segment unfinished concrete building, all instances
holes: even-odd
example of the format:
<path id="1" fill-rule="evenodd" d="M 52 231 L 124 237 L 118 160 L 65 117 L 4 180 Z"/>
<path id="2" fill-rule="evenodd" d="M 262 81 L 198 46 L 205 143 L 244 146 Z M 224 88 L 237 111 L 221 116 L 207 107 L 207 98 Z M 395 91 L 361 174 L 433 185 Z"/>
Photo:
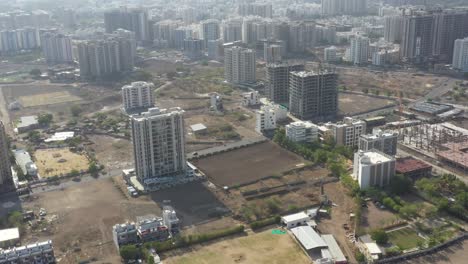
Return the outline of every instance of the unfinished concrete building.
<path id="1" fill-rule="evenodd" d="M 290 113 L 301 120 L 322 121 L 328 121 L 335 118 L 338 110 L 338 102 L 337 75 L 333 69 L 320 69 L 322 70 L 308 72 L 304 71 L 294 72 L 290 72 L 289 83 L 289 107 Z"/>
<path id="2" fill-rule="evenodd" d="M 281 104 L 285 104 L 289 103 L 289 78 L 290 72 L 295 71 L 304 71 L 304 64 L 298 63 L 290 63 L 292 64 L 284 63 L 273 63 L 267 65 L 266 70 L 266 94 L 270 100 L 276 103 Z"/>

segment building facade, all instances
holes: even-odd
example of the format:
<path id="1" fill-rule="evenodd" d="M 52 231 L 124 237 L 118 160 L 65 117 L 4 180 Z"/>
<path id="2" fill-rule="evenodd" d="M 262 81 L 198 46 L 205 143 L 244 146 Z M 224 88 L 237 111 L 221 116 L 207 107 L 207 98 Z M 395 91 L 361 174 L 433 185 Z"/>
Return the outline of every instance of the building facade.
<path id="1" fill-rule="evenodd" d="M 204 51 L 203 53 L 204 47 L 204 40 L 200 39 L 189 38 L 184 40 L 183 49 L 184 55 L 189 58 L 193 60 L 199 59 L 203 57 L 204 55 Z"/>
<path id="2" fill-rule="evenodd" d="M 256 125 L 255 129 L 258 133 L 262 133 L 265 131 L 272 130 L 276 129 L 277 126 L 276 121 L 276 112 L 274 109 L 267 107 L 256 111 Z"/>
<path id="3" fill-rule="evenodd" d="M 52 33 L 48 32 L 41 35 L 40 40 L 41 38 L 41 45 L 46 62 L 50 65 L 59 64 L 69 64 L 74 62 L 72 51 L 72 42 L 69 37 L 62 34 Z"/>
<path id="4" fill-rule="evenodd" d="M 337 52 L 337 50 L 335 46 L 330 46 L 332 47 L 325 48 L 324 51 L 324 61 L 327 62 L 334 62 L 338 61 Z"/>
<path id="5" fill-rule="evenodd" d="M 387 132 L 381 131 L 376 132 L 378 133 L 361 135 L 359 139 L 359 150 L 365 151 L 369 151 L 374 149 L 389 155 L 395 156 L 397 152 L 398 133 Z"/>
<path id="6" fill-rule="evenodd" d="M 226 81 L 234 84 L 251 83 L 256 83 L 256 54 L 254 50 L 238 47 L 232 47 L 224 50 L 224 59 L 225 77 Z"/>
<path id="7" fill-rule="evenodd" d="M 461 71 L 467 73 L 468 71 L 468 36 L 467 38 L 461 39 L 456 40 L 454 46 L 454 52 L 452 62 L 452 66 L 453 68 Z"/>
<path id="8" fill-rule="evenodd" d="M 322 0 L 321 2 L 322 10 L 322 14 L 327 15 L 350 15 L 367 14 L 367 0 Z"/>
<path id="9" fill-rule="evenodd" d="M 0 185 L 8 183 L 12 181 L 12 176 L 11 165 L 9 156 L 9 152 L 7 135 L 5 131 L 5 127 L 2 121 L 0 121 Z"/>
<path id="10" fill-rule="evenodd" d="M 296 71 L 304 71 L 304 64 L 298 63 L 274 63 L 272 64 L 267 64 L 266 71 L 266 93 L 267 97 L 272 101 L 276 103 L 283 104 L 289 103 L 289 85 L 290 73 Z"/>
<path id="11" fill-rule="evenodd" d="M 53 246 L 51 240 L 48 241 L 35 243 L 19 247 L 15 247 L 8 249 L 0 249 L 0 263 L 34 263 L 51 264 L 56 263 Z"/>
<path id="12" fill-rule="evenodd" d="M 138 115 L 131 115 L 132 135 L 135 163 L 135 169 L 138 180 L 145 186 L 172 181 L 176 177 L 184 177 L 187 169 L 185 154 L 185 127 L 183 117 L 183 110 L 177 107 L 169 109 L 150 108 L 148 111 Z"/>
<path id="13" fill-rule="evenodd" d="M 301 120 L 324 121 L 328 119 L 332 119 L 336 116 L 338 109 L 338 99 L 337 74 L 332 70 L 327 69 L 325 70 L 307 72 L 303 71 L 295 72 L 291 72 L 289 78 L 289 107 L 290 113 Z"/>
<path id="14" fill-rule="evenodd" d="M 354 161 L 353 176 L 358 182 L 361 189 L 365 189 L 367 188 L 376 186 L 381 187 L 388 185 L 395 174 L 395 158 L 389 155 L 376 151 L 357 151 L 354 156 Z"/>
<path id="15" fill-rule="evenodd" d="M 358 146 L 360 136 L 366 132 L 366 123 L 361 120 L 357 120 L 349 117 L 345 117 L 343 122 L 334 123 L 330 123 L 326 124 L 326 127 L 331 130 L 331 133 L 337 146 L 345 146 L 353 148 L 353 147 Z"/>
<path id="16" fill-rule="evenodd" d="M 354 63 L 355 64 L 365 64 L 368 62 L 369 52 L 369 38 L 365 37 L 359 35 L 352 38 L 351 39 L 351 43 L 349 55 L 350 55 L 350 61 Z"/>
<path id="17" fill-rule="evenodd" d="M 122 9 L 108 11 L 104 13 L 104 21 L 106 33 L 111 33 L 115 31 L 120 28 L 134 32 L 138 41 L 150 41 L 150 31 L 149 27 L 148 14 L 146 10 L 138 9 L 134 9 L 120 8 Z"/>
<path id="18" fill-rule="evenodd" d="M 297 121 L 286 125 L 286 137 L 290 140 L 294 142 L 304 142 L 309 143 L 316 142 L 318 139 L 318 127 L 314 124 L 310 122 Z"/>
<path id="19" fill-rule="evenodd" d="M 154 84 L 145 82 L 134 82 L 129 85 L 122 86 L 122 95 L 123 107 L 126 111 L 134 109 L 150 108 L 150 107 L 154 106 Z"/>

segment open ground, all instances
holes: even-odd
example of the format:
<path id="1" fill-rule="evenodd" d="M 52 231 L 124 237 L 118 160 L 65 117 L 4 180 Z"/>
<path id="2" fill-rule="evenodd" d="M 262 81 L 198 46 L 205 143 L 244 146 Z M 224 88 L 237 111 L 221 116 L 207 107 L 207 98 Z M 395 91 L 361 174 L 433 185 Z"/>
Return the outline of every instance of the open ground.
<path id="1" fill-rule="evenodd" d="M 272 234 L 272 230 L 267 230 L 260 233 L 255 234 L 203 245 L 195 246 L 187 250 L 183 250 L 171 252 L 171 256 L 164 260 L 164 263 L 173 264 L 216 264 L 220 263 L 227 264 L 232 263 L 255 264 L 281 264 L 285 263 L 306 264 L 311 262 L 298 245 L 288 234 Z"/>
<path id="2" fill-rule="evenodd" d="M 391 212 L 387 209 L 381 209 L 376 207 L 374 203 L 370 202 L 367 202 L 367 208 L 362 208 L 362 218 L 361 223 L 362 227 L 366 228 L 370 230 L 388 225 L 397 220 L 396 215 Z"/>
<path id="3" fill-rule="evenodd" d="M 271 142 L 266 142 L 242 148 L 196 160 L 194 160 L 194 164 L 202 170 L 213 183 L 219 186 L 231 186 L 246 183 L 260 179 L 267 176 L 271 176 L 297 167 L 299 164 L 303 164 L 304 160 L 295 154 L 286 150 Z"/>
<path id="4" fill-rule="evenodd" d="M 40 177 L 47 177 L 65 175 L 69 173 L 73 170 L 79 171 L 86 171 L 88 168 L 88 159 L 84 155 L 77 153 L 71 152 L 69 148 L 53 148 L 49 149 L 39 149 L 35 151 L 34 155 L 39 172 Z"/>
<path id="5" fill-rule="evenodd" d="M 412 249 L 418 246 L 418 242 L 423 242 L 424 240 L 423 238 L 419 237 L 416 231 L 408 227 L 404 228 L 402 228 L 394 231 L 388 232 L 389 240 L 392 244 L 397 245 L 400 249 L 405 250 Z"/>
<path id="6" fill-rule="evenodd" d="M 339 93 L 339 113 L 343 115 L 353 115 L 364 112 L 395 104 L 395 102 L 389 99 L 385 99 L 373 97 L 372 96 L 348 93 Z"/>
<path id="7" fill-rule="evenodd" d="M 57 92 L 53 92 L 34 95 L 24 96 L 19 96 L 19 101 L 23 107 L 30 107 L 46 105 L 62 103 L 78 101 L 82 99 L 77 96 L 73 95 L 67 91 L 59 91 Z"/>

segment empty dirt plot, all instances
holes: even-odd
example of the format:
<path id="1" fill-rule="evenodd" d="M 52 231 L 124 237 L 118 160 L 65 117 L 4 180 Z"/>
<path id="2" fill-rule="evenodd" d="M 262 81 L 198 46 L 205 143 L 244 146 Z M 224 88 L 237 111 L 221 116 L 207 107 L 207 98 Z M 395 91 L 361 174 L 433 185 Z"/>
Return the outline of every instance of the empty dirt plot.
<path id="1" fill-rule="evenodd" d="M 61 103 L 72 102 L 81 100 L 81 98 L 77 96 L 73 95 L 67 91 L 59 91 L 61 92 L 56 92 L 40 94 L 28 96 L 23 96 L 19 97 L 19 101 L 23 107 L 32 107 L 46 105 L 57 104 Z"/>
<path id="2" fill-rule="evenodd" d="M 392 100 L 388 99 L 384 99 L 363 95 L 347 93 L 339 93 L 339 110 L 341 114 L 346 115 L 353 115 L 364 112 L 369 111 L 383 107 L 388 106 L 394 105 L 396 103 Z"/>
<path id="3" fill-rule="evenodd" d="M 82 170 L 86 171 L 89 165 L 86 156 L 77 153 L 71 152 L 69 148 L 54 148 L 50 149 L 37 149 L 34 155 L 36 160 L 36 164 L 38 167 L 40 177 L 48 177 L 64 175 L 69 173 L 73 170 L 82 171 Z"/>
<path id="4" fill-rule="evenodd" d="M 173 264 L 220 264 L 218 263 L 229 264 L 239 263 L 248 264 L 282 264 L 286 263 L 307 264 L 311 262 L 291 237 L 289 234 L 272 234 L 272 230 L 268 230 L 263 232 L 248 236 L 240 237 L 206 245 L 193 247 L 193 250 L 189 253 L 163 259 L 164 263 Z"/>
<path id="5" fill-rule="evenodd" d="M 135 221 L 137 216 L 150 214 L 161 215 L 161 208 L 152 201 L 143 201 L 139 199 L 127 199 L 114 185 L 110 179 L 104 179 L 87 182 L 82 182 L 60 190 L 37 194 L 33 194 L 33 198 L 21 204 L 25 210 L 33 210 L 37 213 L 40 208 L 45 208 L 47 212 L 46 218 L 52 222 L 43 226 L 48 231 L 42 231 L 42 228 L 34 232 L 28 230 L 22 238 L 22 244 L 50 239 L 54 242 L 56 258 L 61 259 L 60 263 L 76 263 L 86 260 L 95 259 L 94 263 L 120 263 L 117 250 L 112 240 L 112 226 L 127 221 Z"/>
<path id="6" fill-rule="evenodd" d="M 368 208 L 362 208 L 362 221 L 361 223 L 363 227 L 370 229 L 372 229 L 389 225 L 397 221 L 399 219 L 394 214 L 387 209 L 381 209 L 376 207 L 374 203 L 370 202 L 367 203 Z"/>
<path id="7" fill-rule="evenodd" d="M 206 174 L 213 183 L 219 186 L 231 186 L 251 182 L 270 175 L 280 174 L 285 171 L 295 168 L 300 164 L 303 164 L 304 160 L 300 156 L 288 151 L 273 143 L 268 141 L 250 146 L 214 155 L 194 161 L 195 165 Z"/>

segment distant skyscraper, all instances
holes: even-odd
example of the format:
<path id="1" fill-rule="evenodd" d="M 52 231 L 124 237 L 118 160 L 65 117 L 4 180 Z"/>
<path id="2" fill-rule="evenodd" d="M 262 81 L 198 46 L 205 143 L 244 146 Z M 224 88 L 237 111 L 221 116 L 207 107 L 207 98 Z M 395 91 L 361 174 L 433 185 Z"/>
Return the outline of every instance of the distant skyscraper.
<path id="1" fill-rule="evenodd" d="M 350 56 L 350 60 L 355 64 L 364 64 L 368 62 L 369 52 L 369 40 L 367 37 L 359 36 L 359 35 L 352 38 L 351 37 Z"/>
<path id="2" fill-rule="evenodd" d="M 267 18 L 271 18 L 273 13 L 272 7 L 272 3 L 243 3 L 238 6 L 238 14 L 241 16 L 258 16 Z"/>
<path id="3" fill-rule="evenodd" d="M 282 60 L 282 56 L 284 47 L 280 45 L 267 45 L 265 42 L 264 49 L 264 59 L 267 63 L 271 63 L 278 62 Z"/>
<path id="4" fill-rule="evenodd" d="M 452 63 L 453 68 L 457 69 L 463 72 L 468 72 L 468 36 L 467 38 L 461 39 L 456 40 L 454 46 L 454 52 L 453 56 Z"/>
<path id="5" fill-rule="evenodd" d="M 322 14 L 329 15 L 348 15 L 367 14 L 367 0 L 322 0 L 321 5 L 322 3 Z"/>
<path id="6" fill-rule="evenodd" d="M 183 49 L 184 51 L 184 55 L 191 59 L 199 59 L 203 57 L 204 55 L 203 51 L 204 47 L 204 40 L 200 39 L 197 39 L 189 38 L 184 40 L 184 45 Z"/>
<path id="7" fill-rule="evenodd" d="M 150 41 L 150 35 L 149 28 L 148 15 L 146 10 L 138 9 L 131 9 L 121 8 L 123 9 L 108 11 L 104 13 L 104 21 L 105 25 L 106 33 L 111 33 L 115 31 L 120 28 L 128 30 L 134 32 L 138 41 Z"/>
<path id="8" fill-rule="evenodd" d="M 215 40 L 219 39 L 221 35 L 220 32 L 220 24 L 218 20 L 213 19 L 209 19 L 201 22 L 201 38 L 205 41 L 205 45 L 209 40 Z"/>
<path id="9" fill-rule="evenodd" d="M 433 15 L 422 14 L 421 15 L 409 16 L 405 16 L 403 21 L 402 40 L 400 48 L 401 57 L 405 61 L 419 63 L 427 61 L 431 55 L 432 51 L 433 31 L 432 32 Z"/>
<path id="10" fill-rule="evenodd" d="M 336 116 L 338 109 L 338 99 L 337 74 L 332 70 L 326 70 L 328 69 L 317 72 L 312 71 L 310 72 L 301 71 L 297 72 L 291 72 L 289 78 L 290 83 L 289 90 L 289 107 L 290 113 L 301 120 L 324 121 L 332 119 Z"/>
<path id="11" fill-rule="evenodd" d="M 129 85 L 122 86 L 122 95 L 123 107 L 126 111 L 136 109 L 140 109 L 149 108 L 154 106 L 154 84 L 145 82 L 134 82 Z"/>
<path id="12" fill-rule="evenodd" d="M 185 138 L 183 114 L 183 110 L 179 108 L 163 109 L 155 108 L 151 108 L 140 115 L 134 115 L 131 117 L 132 133 L 132 137 L 134 152 L 136 175 L 140 182 L 146 186 L 169 181 L 179 176 L 185 176 L 187 165 L 185 155 Z"/>
<path id="13" fill-rule="evenodd" d="M 207 48 L 208 58 L 210 59 L 217 60 L 221 60 L 223 47 L 223 43 L 222 39 L 217 39 L 219 40 L 212 40 L 208 41 Z"/>
<path id="14" fill-rule="evenodd" d="M 242 40 L 242 20 L 232 20 L 225 22 L 223 25 L 223 39 L 225 43 L 232 42 L 239 40 Z"/>
<path id="15" fill-rule="evenodd" d="M 289 78 L 292 71 L 304 71 L 304 65 L 299 63 L 294 64 L 282 63 L 275 63 L 273 64 L 267 64 L 266 71 L 266 94 L 268 98 L 272 101 L 276 103 L 282 104 L 289 103 Z"/>
<path id="16" fill-rule="evenodd" d="M 402 33 L 404 17 L 402 16 L 391 16 L 385 18 L 384 33 L 384 37 L 385 41 L 387 41 L 393 43 L 397 42 L 400 43 L 402 38 Z"/>
<path id="17" fill-rule="evenodd" d="M 71 39 L 65 35 L 53 33 L 47 33 L 41 34 L 41 44 L 43 51 L 44 56 L 48 64 L 56 64 L 69 63 L 73 63 L 72 44 Z"/>
<path id="18" fill-rule="evenodd" d="M 455 40 L 458 39 L 468 37 L 468 11 L 446 11 L 433 14 L 434 18 L 432 32 L 433 30 L 432 56 L 442 62 L 450 62 L 453 56 L 454 46 Z"/>
<path id="19" fill-rule="evenodd" d="M 254 83 L 256 80 L 256 55 L 254 50 L 238 47 L 231 47 L 224 50 L 225 56 L 224 60 L 225 72 L 225 78 L 228 82 L 236 84 L 245 83 Z"/>
<path id="20" fill-rule="evenodd" d="M 325 48 L 324 51 L 324 61 L 327 62 L 336 62 L 338 59 L 337 54 L 337 50 L 335 46 L 330 46 L 332 47 Z"/>
<path id="21" fill-rule="evenodd" d="M 5 128 L 1 120 L 0 123 L 0 185 L 4 184 L 11 181 L 12 177 L 11 166 L 10 162 L 8 145 L 6 131 L 5 133 Z"/>

